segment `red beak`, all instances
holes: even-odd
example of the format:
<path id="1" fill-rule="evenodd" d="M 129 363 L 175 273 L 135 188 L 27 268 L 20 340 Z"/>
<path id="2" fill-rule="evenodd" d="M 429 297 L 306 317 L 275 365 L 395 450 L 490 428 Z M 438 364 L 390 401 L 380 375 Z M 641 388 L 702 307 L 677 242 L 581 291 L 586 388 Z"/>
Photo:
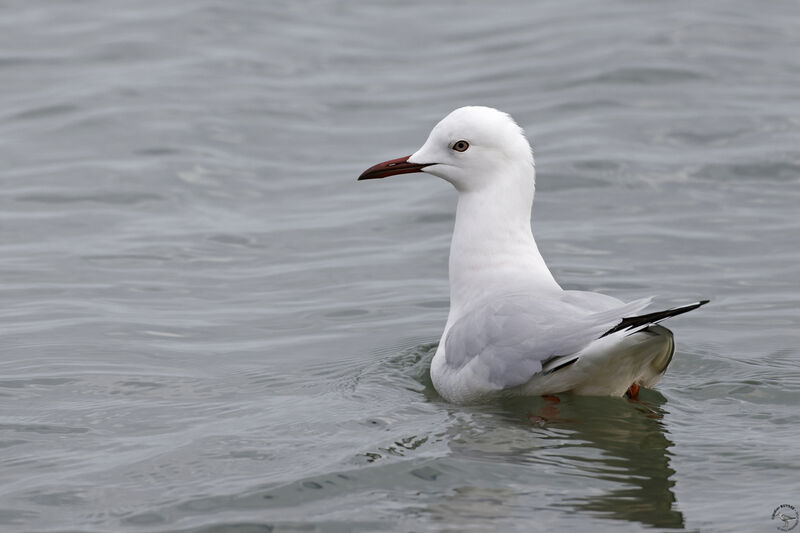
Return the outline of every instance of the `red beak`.
<path id="1" fill-rule="evenodd" d="M 366 170 L 359 176 L 358 180 L 377 179 L 399 174 L 420 172 L 425 167 L 430 164 L 422 164 L 410 163 L 407 161 L 410 156 L 406 156 L 376 164 Z"/>

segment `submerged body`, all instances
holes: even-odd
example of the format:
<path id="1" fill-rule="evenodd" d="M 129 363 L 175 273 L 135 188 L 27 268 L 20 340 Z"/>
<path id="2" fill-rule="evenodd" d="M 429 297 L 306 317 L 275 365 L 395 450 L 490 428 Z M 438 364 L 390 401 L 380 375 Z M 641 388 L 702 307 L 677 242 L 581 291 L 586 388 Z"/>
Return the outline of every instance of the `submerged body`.
<path id="1" fill-rule="evenodd" d="M 627 303 L 612 297 L 592 292 L 563 290 L 551 274 L 539 252 L 531 230 L 531 208 L 534 194 L 535 172 L 532 151 L 520 128 L 508 115 L 487 107 L 458 108 L 435 126 L 425 144 L 411 156 L 378 164 L 365 171 L 359 179 L 370 179 L 411 172 L 425 172 L 446 179 L 460 192 L 449 259 L 450 307 L 448 319 L 430 369 L 435 388 L 446 400 L 459 403 L 473 402 L 499 396 L 569 393 L 622 396 L 632 385 L 649 387 L 656 383 L 670 362 L 675 347 L 671 332 L 654 322 L 696 308 L 704 302 L 639 317 L 650 298 Z"/>

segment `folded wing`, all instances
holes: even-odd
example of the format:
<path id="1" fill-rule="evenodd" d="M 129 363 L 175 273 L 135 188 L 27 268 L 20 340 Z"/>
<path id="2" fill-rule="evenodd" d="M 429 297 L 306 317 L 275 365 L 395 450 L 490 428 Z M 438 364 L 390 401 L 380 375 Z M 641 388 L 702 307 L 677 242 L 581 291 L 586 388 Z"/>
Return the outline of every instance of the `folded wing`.
<path id="1" fill-rule="evenodd" d="M 499 390 L 525 384 L 537 373 L 554 371 L 578 360 L 579 352 L 595 340 L 618 331 L 636 331 L 659 320 L 699 307 L 703 302 L 661 312 L 638 315 L 650 302 L 649 298 L 634 301 L 627 304 L 611 297 L 580 291 L 566 291 L 551 295 L 508 295 L 482 302 L 452 325 L 445 339 L 445 361 L 449 370 L 454 372 L 467 371 L 484 379 Z"/>

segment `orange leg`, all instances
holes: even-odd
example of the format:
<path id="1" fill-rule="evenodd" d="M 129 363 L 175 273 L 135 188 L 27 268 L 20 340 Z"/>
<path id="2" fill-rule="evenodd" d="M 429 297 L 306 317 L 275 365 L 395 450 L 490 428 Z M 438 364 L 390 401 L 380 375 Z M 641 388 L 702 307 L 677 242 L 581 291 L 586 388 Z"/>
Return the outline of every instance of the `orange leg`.
<path id="1" fill-rule="evenodd" d="M 560 398 L 554 395 L 545 395 L 541 397 L 549 404 L 544 405 L 539 411 L 539 414 L 529 414 L 528 418 L 532 423 L 540 425 L 557 419 L 559 418 L 559 411 L 555 404 L 560 403 Z"/>
<path id="2" fill-rule="evenodd" d="M 638 400 L 638 398 L 640 387 L 637 383 L 633 383 L 625 393 L 627 397 L 633 400 Z"/>

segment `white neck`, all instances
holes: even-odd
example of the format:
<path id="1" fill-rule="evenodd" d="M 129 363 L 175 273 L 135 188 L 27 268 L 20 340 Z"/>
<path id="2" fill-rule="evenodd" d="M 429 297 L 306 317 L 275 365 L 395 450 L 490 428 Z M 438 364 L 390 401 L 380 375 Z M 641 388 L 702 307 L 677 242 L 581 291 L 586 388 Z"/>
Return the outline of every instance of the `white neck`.
<path id="1" fill-rule="evenodd" d="M 475 301 L 509 286 L 508 280 L 513 278 L 515 286 L 528 286 L 535 290 L 561 290 L 546 265 L 538 249 L 531 230 L 531 209 L 534 193 L 533 168 L 528 166 L 521 169 L 515 169 L 520 175 L 521 180 L 491 180 L 487 186 L 478 191 L 460 191 L 450 253 L 449 268 L 451 303 L 448 325 L 455 320 Z"/>

